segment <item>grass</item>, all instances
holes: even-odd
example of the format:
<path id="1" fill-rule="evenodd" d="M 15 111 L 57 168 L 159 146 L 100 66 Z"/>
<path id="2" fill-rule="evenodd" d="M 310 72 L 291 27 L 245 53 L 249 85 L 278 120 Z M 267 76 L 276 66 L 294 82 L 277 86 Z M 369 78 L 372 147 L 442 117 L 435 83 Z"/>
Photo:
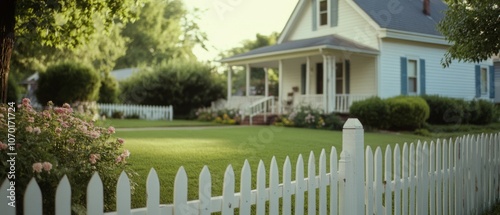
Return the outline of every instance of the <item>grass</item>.
<path id="1" fill-rule="evenodd" d="M 336 131 L 275 127 L 263 127 L 255 126 L 251 127 L 235 126 L 227 128 L 210 128 L 193 130 L 189 129 L 183 130 L 131 131 L 119 131 L 116 136 L 126 139 L 125 147 L 131 151 L 130 163 L 133 169 L 139 173 L 138 177 L 134 179 L 138 184 L 132 199 L 134 208 L 146 206 L 145 183 L 150 168 L 155 168 L 160 178 L 161 188 L 161 203 L 172 203 L 174 177 L 180 166 L 184 167 L 188 175 L 189 190 L 188 199 L 197 199 L 198 177 L 201 170 L 206 164 L 209 168 L 212 178 L 212 196 L 221 195 L 224 172 L 228 165 L 232 165 L 236 178 L 236 190 L 239 190 L 239 174 L 246 158 L 252 169 L 253 190 L 256 182 L 255 178 L 258 162 L 262 159 L 267 169 L 269 167 L 272 157 L 275 156 L 280 170 L 286 157 L 289 156 L 294 168 L 298 157 L 302 153 L 306 166 L 310 151 L 314 151 L 317 162 L 321 150 L 325 149 L 328 156 L 332 146 L 336 147 L 339 156 L 342 143 L 342 132 Z M 422 137 L 411 134 L 383 133 L 374 133 L 366 132 L 365 137 L 365 144 L 374 148 L 379 146 L 383 147 L 397 143 L 414 142 L 419 139 L 427 139 Z"/>
<path id="2" fill-rule="evenodd" d="M 175 120 L 171 121 L 163 120 L 151 120 L 129 119 L 107 119 L 104 121 L 99 122 L 104 126 L 112 125 L 116 128 L 134 128 L 157 127 L 187 127 L 208 126 L 219 126 L 219 124 L 212 122 L 206 122 L 191 120 Z"/>

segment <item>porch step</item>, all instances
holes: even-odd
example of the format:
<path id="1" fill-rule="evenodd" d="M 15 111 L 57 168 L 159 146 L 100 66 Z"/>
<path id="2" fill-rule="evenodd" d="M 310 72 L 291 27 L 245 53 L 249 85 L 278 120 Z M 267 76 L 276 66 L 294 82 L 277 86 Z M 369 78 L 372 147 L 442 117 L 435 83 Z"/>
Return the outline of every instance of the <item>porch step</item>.
<path id="1" fill-rule="evenodd" d="M 254 116 L 252 119 L 252 124 L 255 125 L 269 125 L 273 122 L 274 122 L 277 116 L 276 114 L 268 114 L 267 117 L 267 123 L 265 120 L 265 114 L 261 114 Z M 250 119 L 249 117 L 245 117 L 245 118 L 241 123 L 241 125 L 250 125 Z"/>

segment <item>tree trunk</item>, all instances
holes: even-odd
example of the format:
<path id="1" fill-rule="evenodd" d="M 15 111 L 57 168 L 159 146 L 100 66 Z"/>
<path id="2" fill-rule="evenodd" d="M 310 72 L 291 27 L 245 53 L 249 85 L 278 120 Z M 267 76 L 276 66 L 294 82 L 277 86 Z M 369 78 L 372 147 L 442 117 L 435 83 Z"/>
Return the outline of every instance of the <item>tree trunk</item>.
<path id="1" fill-rule="evenodd" d="M 15 18 L 16 4 L 16 0 L 1 0 L 0 3 L 0 81 L 1 85 L 0 100 L 1 103 L 6 103 L 7 99 L 8 77 L 10 69 L 10 61 L 14 45 L 15 31 Z"/>

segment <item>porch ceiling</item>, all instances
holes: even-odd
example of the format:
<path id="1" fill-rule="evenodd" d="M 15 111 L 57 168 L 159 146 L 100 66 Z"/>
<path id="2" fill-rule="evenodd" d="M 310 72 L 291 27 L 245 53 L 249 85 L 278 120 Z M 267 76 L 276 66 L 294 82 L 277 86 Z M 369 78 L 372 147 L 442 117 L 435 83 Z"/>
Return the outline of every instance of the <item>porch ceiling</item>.
<path id="1" fill-rule="evenodd" d="M 227 58 L 222 59 L 220 62 L 235 65 L 244 62 L 251 62 L 251 64 L 266 67 L 276 66 L 276 57 L 283 59 L 297 57 L 297 55 L 320 54 L 320 50 L 346 51 L 350 52 L 374 55 L 378 55 L 379 51 L 375 49 L 362 45 L 337 35 L 329 35 L 320 37 L 298 40 L 285 42 L 280 44 L 258 48 L 245 53 L 240 54 Z"/>

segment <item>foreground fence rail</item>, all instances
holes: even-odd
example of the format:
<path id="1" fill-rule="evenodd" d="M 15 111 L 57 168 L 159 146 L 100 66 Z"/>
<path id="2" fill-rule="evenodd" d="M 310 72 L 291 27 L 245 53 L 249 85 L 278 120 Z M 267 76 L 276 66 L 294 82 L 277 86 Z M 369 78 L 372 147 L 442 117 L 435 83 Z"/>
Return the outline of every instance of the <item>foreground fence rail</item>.
<path id="1" fill-rule="evenodd" d="M 173 106 L 156 106 L 142 105 L 120 104 L 98 104 L 99 112 L 101 114 L 105 114 L 111 117 L 114 112 L 122 112 L 124 117 L 131 116 L 135 115 L 142 119 L 155 120 L 173 120 Z"/>
<path id="2" fill-rule="evenodd" d="M 295 175 L 292 179 L 292 166 L 288 156 L 282 166 L 282 179 L 279 178 L 279 167 L 274 157 L 267 171 L 262 160 L 257 166 L 256 189 L 251 189 L 251 168 L 246 160 L 241 170 L 239 192 L 235 192 L 235 174 L 230 164 L 225 171 L 222 196 L 213 197 L 211 176 L 207 166 L 203 168 L 199 176 L 199 200 L 188 200 L 188 178 L 184 168 L 180 167 L 175 178 L 172 204 L 160 204 L 160 184 L 156 171 L 152 168 L 147 179 L 147 204 L 145 208 L 131 209 L 131 201 L 129 179 L 125 173 L 121 174 L 117 183 L 117 210 L 108 214 L 164 214 L 169 215 L 192 214 L 208 215 L 214 212 L 220 212 L 224 215 L 231 215 L 237 210 L 241 215 L 256 214 L 293 214 L 337 214 L 395 215 L 402 214 L 481 214 L 497 203 L 500 197 L 499 185 L 500 173 L 500 149 L 499 134 L 481 135 L 470 135 L 448 140 L 438 140 L 434 142 L 421 142 L 385 147 L 385 154 L 380 146 L 373 150 L 364 146 L 364 132 L 362 126 L 357 119 L 349 119 L 344 126 L 341 157 L 338 161 L 336 148 L 332 147 L 329 154 L 322 150 L 317 165 L 314 153 L 310 153 L 306 163 L 300 154 L 295 165 Z M 87 208 L 89 215 L 103 214 L 103 188 L 98 174 L 94 174 L 88 185 Z M 27 215 L 42 214 L 42 195 L 34 178 L 29 184 L 25 195 L 29 203 L 24 210 Z M 71 205 L 69 180 L 65 176 L 58 186 L 56 198 L 56 214 L 70 214 Z M 15 211 L 7 205 L 8 198 L 0 198 L 0 210 L 8 215 L 14 215 Z M 0 189 L 0 196 L 8 196 L 9 181 L 5 180 Z"/>

